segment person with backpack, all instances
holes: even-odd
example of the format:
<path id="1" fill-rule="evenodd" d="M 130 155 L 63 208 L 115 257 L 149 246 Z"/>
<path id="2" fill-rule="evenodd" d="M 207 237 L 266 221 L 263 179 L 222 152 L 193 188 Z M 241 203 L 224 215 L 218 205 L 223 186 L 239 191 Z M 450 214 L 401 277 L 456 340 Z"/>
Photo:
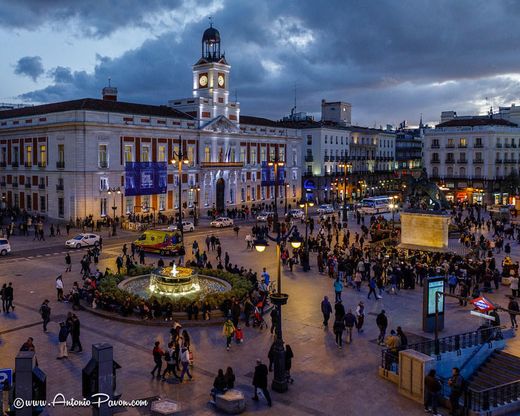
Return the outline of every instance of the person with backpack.
<path id="1" fill-rule="evenodd" d="M 460 370 L 457 366 L 452 369 L 452 376 L 449 380 L 448 383 L 451 389 L 451 392 L 449 398 L 451 406 L 451 416 L 458 416 L 460 407 L 460 399 L 464 391 L 465 387 L 465 382 L 464 378 L 460 374 Z"/>
<path id="2" fill-rule="evenodd" d="M 51 309 L 49 306 L 49 300 L 45 299 L 41 306 L 39 311 L 43 321 L 43 332 L 47 332 L 47 326 L 50 321 Z"/>
<path id="3" fill-rule="evenodd" d="M 173 374 L 176 378 L 180 380 L 180 378 L 176 371 L 175 354 L 175 350 L 174 343 L 175 342 L 171 341 L 168 343 L 168 347 L 164 353 L 164 360 L 166 363 L 166 367 L 162 375 L 162 381 L 166 381 L 166 374 L 168 373 L 169 375 Z"/>
<path id="4" fill-rule="evenodd" d="M 161 377 L 162 360 L 164 353 L 162 349 L 160 347 L 160 342 L 156 341 L 154 345 L 154 347 L 152 351 L 153 358 L 155 365 L 151 373 L 152 376 L 155 377 L 155 373 L 157 370 L 157 378 Z"/>
<path id="5" fill-rule="evenodd" d="M 431 369 L 428 374 L 424 379 L 425 391 L 425 400 L 424 407 L 426 412 L 431 412 L 435 416 L 440 416 L 437 411 L 437 406 L 439 399 L 440 393 L 442 386 L 440 382 L 436 376 L 436 369 Z"/>

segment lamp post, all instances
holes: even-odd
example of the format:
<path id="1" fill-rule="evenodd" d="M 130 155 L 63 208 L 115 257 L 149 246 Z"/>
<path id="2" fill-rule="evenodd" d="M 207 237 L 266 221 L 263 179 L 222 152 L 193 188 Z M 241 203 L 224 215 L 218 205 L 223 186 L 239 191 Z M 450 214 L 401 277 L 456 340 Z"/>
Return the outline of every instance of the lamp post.
<path id="1" fill-rule="evenodd" d="M 183 137 L 179 136 L 179 142 L 178 151 L 173 151 L 173 159 L 171 160 L 171 164 L 177 164 L 178 168 L 178 188 L 179 186 L 178 195 L 178 213 L 179 217 L 178 224 L 178 228 L 181 234 L 181 241 L 184 245 L 184 232 L 182 224 L 182 172 L 183 164 L 189 164 L 189 160 L 184 158 L 185 156 L 182 150 L 182 138 Z M 177 160 L 174 159 L 177 158 Z"/>
<path id="2" fill-rule="evenodd" d="M 254 243 L 255 247 L 258 252 L 263 252 L 268 244 L 267 239 L 276 242 L 277 280 L 277 292 L 270 295 L 270 300 L 276 308 L 278 317 L 276 328 L 276 335 L 274 347 L 274 377 L 272 383 L 272 390 L 282 393 L 288 390 L 288 386 L 285 369 L 285 351 L 282 333 L 282 315 L 281 307 L 287 303 L 288 299 L 288 294 L 282 293 L 281 280 L 281 244 L 285 241 L 289 241 L 293 248 L 299 248 L 302 242 L 296 226 L 292 226 L 287 233 L 282 234 L 280 225 L 278 220 L 277 205 L 277 198 L 279 185 L 278 174 L 278 167 L 285 165 L 276 157 L 274 161 L 267 164 L 274 167 L 275 188 L 274 203 L 274 229 L 275 237 L 270 236 L 268 233 L 260 233 Z"/>
<path id="3" fill-rule="evenodd" d="M 347 209 L 346 202 L 347 182 L 347 178 L 348 170 L 350 166 L 350 164 L 346 163 L 343 163 L 339 164 L 339 167 L 344 169 L 343 188 L 343 204 L 342 215 L 342 219 L 344 223 L 347 222 Z"/>
<path id="4" fill-rule="evenodd" d="M 112 188 L 108 188 L 107 192 L 109 196 L 110 195 L 113 194 L 113 206 L 112 204 L 113 215 L 112 220 L 113 218 L 112 235 L 115 236 L 116 234 L 116 228 L 117 228 L 115 224 L 116 220 L 116 212 L 117 208 L 116 203 L 116 194 L 120 196 L 121 192 L 120 187 L 114 188 L 116 187 Z"/>
<path id="5" fill-rule="evenodd" d="M 288 191 L 290 186 L 287 182 L 284 187 L 285 189 L 285 193 L 284 197 L 285 201 L 285 207 L 284 214 L 287 214 L 288 212 Z"/>
<path id="6" fill-rule="evenodd" d="M 308 227 L 309 223 L 308 212 L 308 207 L 314 206 L 314 202 L 302 199 L 299 204 L 300 208 L 305 208 L 305 238 L 304 242 L 305 246 L 304 247 L 303 270 L 306 272 L 310 270 L 309 256 L 308 235 Z"/>
<path id="7" fill-rule="evenodd" d="M 195 197 L 193 213 L 193 218 L 194 226 L 197 226 L 198 224 L 198 220 L 199 216 L 198 213 L 199 201 L 199 197 L 200 187 L 192 186 L 191 189 L 194 193 L 195 191 Z"/>
<path id="8" fill-rule="evenodd" d="M 392 231 L 394 231 L 395 227 L 394 221 L 395 219 L 395 211 L 397 207 L 397 203 L 395 201 L 396 196 L 391 196 L 391 201 L 389 205 L 392 215 Z"/>

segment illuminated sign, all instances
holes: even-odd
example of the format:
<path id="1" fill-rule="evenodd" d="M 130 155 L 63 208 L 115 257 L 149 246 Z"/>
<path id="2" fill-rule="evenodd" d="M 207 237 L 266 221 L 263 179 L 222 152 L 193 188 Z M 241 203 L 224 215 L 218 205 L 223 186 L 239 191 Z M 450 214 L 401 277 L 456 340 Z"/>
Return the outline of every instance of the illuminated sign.
<path id="1" fill-rule="evenodd" d="M 125 196 L 165 194 L 167 190 L 167 162 L 125 162 Z"/>
<path id="2" fill-rule="evenodd" d="M 444 279 L 440 280 L 433 280 L 428 281 L 428 315 L 434 315 L 436 310 L 435 306 L 436 300 L 436 292 L 444 292 Z M 441 314 L 444 310 L 444 295 L 440 295 L 438 298 L 438 310 Z"/>

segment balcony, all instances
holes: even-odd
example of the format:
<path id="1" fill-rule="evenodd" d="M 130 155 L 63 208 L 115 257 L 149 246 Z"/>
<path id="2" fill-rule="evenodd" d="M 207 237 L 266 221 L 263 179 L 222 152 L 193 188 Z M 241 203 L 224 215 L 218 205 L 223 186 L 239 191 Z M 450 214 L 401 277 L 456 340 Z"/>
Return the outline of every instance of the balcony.
<path id="1" fill-rule="evenodd" d="M 433 164 L 440 164 L 440 159 L 431 159 L 430 163 Z"/>
<path id="2" fill-rule="evenodd" d="M 25 188 L 27 189 L 31 189 L 31 183 L 25 183 Z"/>
<path id="3" fill-rule="evenodd" d="M 511 145 L 508 143 L 507 143 L 503 145 L 505 146 L 503 147 L 507 148 L 511 148 Z"/>
<path id="4" fill-rule="evenodd" d="M 447 143 L 446 148 L 455 148 L 455 145 L 453 144 L 448 144 Z"/>
<path id="5" fill-rule="evenodd" d="M 306 155 L 305 158 L 305 162 L 313 162 L 313 156 L 311 155 Z"/>
<path id="6" fill-rule="evenodd" d="M 64 191 L 64 185 L 62 184 L 57 184 L 56 187 L 56 191 Z"/>
<path id="7" fill-rule="evenodd" d="M 456 161 L 458 162 L 456 163 L 461 164 L 466 164 L 469 162 L 465 159 L 460 159 Z"/>
<path id="8" fill-rule="evenodd" d="M 4 182 L 0 182 L 0 187 L 6 187 L 6 185 L 7 185 L 5 181 Z"/>
<path id="9" fill-rule="evenodd" d="M 4 161 L 2 162 L 0 162 L 0 168 L 5 168 L 7 165 L 8 164 Z"/>
<path id="10" fill-rule="evenodd" d="M 46 162 L 38 162 L 38 167 L 41 168 L 46 168 L 47 164 Z"/>
<path id="11" fill-rule="evenodd" d="M 329 156 L 324 156 L 324 162 L 329 162 Z"/>
<path id="12" fill-rule="evenodd" d="M 455 160 L 453 159 L 446 159 L 445 162 L 447 164 L 454 164 L 455 162 Z"/>
<path id="13" fill-rule="evenodd" d="M 502 144 L 498 143 L 496 144 L 496 148 L 502 148 Z"/>
<path id="14" fill-rule="evenodd" d="M 40 190 L 44 190 L 46 189 L 46 185 L 42 183 L 41 182 L 38 186 L 38 187 Z"/>
<path id="15" fill-rule="evenodd" d="M 65 167 L 65 162 L 63 161 L 57 161 L 56 164 L 56 168 L 59 169 L 64 169 Z"/>
<path id="16" fill-rule="evenodd" d="M 14 188 L 18 188 L 18 183 L 12 183 L 12 187 Z"/>
<path id="17" fill-rule="evenodd" d="M 32 166 L 32 162 L 25 162 L 24 165 L 25 168 L 32 168 L 33 164 Z"/>
<path id="18" fill-rule="evenodd" d="M 13 168 L 17 168 L 19 167 L 19 163 L 14 161 L 11 163 L 11 165 Z"/>
<path id="19" fill-rule="evenodd" d="M 244 166 L 244 162 L 201 162 L 200 164 L 202 168 L 239 168 Z"/>
<path id="20" fill-rule="evenodd" d="M 99 161 L 99 168 L 105 169 L 108 168 L 108 162 L 106 161 Z"/>
<path id="21" fill-rule="evenodd" d="M 459 143 L 458 148 L 467 148 L 467 144 L 460 144 Z"/>
<path id="22" fill-rule="evenodd" d="M 431 149 L 439 149 L 440 147 L 440 145 L 438 144 L 432 144 L 431 147 Z"/>
<path id="23" fill-rule="evenodd" d="M 483 148 L 483 144 L 481 143 L 476 143 L 474 146 L 474 148 Z"/>
<path id="24" fill-rule="evenodd" d="M 483 164 L 484 162 L 484 160 L 482 159 L 474 159 L 473 162 L 473 164 Z"/>
<path id="25" fill-rule="evenodd" d="M 500 159 L 496 159 L 495 162 L 497 164 L 501 164 L 504 162 Z"/>
<path id="26" fill-rule="evenodd" d="M 516 164 L 517 162 L 517 160 L 515 159 L 505 159 L 504 162 L 506 164 Z"/>

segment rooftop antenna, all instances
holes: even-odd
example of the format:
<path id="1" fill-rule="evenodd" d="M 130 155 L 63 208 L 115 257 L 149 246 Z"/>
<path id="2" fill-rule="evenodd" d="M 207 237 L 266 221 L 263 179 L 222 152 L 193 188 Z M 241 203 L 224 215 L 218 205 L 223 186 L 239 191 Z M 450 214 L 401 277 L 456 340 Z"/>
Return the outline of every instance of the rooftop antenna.
<path id="1" fill-rule="evenodd" d="M 213 20 L 212 16 L 209 16 L 208 19 L 210 23 L 210 28 L 211 26 L 212 28 Z"/>

